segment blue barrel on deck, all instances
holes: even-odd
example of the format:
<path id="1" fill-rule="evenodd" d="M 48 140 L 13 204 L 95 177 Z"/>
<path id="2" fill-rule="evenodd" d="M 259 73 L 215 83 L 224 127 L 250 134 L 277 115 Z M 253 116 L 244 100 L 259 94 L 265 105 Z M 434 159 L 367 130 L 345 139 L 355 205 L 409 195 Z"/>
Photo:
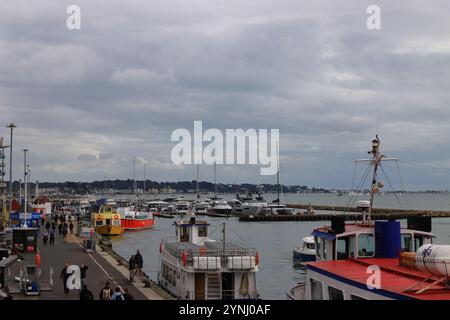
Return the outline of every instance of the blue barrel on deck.
<path id="1" fill-rule="evenodd" d="M 379 258 L 398 258 L 400 254 L 401 248 L 401 244 L 400 221 L 375 221 L 375 256 Z"/>

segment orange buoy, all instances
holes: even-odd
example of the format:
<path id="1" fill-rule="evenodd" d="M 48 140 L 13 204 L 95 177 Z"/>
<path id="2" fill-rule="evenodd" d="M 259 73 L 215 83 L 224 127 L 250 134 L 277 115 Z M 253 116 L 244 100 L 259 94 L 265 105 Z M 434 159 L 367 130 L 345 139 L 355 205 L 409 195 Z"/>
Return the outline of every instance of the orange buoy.
<path id="1" fill-rule="evenodd" d="M 119 217 L 116 213 L 116 215 L 114 215 L 114 219 L 117 220 L 119 219 Z"/>
<path id="2" fill-rule="evenodd" d="M 256 265 L 260 264 L 259 263 L 259 253 L 260 252 L 256 251 L 255 260 Z"/>
<path id="3" fill-rule="evenodd" d="M 201 256 L 205 256 L 207 251 L 207 248 L 203 246 L 199 248 L 200 257 Z"/>
<path id="4" fill-rule="evenodd" d="M 38 253 L 36 253 L 35 261 L 37 268 L 40 268 L 41 260 L 40 254 Z"/>

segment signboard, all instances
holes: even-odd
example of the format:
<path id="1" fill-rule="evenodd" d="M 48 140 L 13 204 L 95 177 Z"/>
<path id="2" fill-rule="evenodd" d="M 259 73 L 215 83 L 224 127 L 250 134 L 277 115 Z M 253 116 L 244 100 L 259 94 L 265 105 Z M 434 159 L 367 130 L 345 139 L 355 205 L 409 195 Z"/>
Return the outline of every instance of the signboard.
<path id="1" fill-rule="evenodd" d="M 6 189 L 7 185 L 8 184 L 4 182 L 0 182 L 0 189 Z"/>

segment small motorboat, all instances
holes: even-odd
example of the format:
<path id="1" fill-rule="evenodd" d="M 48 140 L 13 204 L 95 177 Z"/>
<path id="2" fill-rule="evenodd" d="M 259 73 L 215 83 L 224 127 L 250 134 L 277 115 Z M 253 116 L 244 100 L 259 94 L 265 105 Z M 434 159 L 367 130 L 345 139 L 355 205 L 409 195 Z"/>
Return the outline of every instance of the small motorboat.
<path id="1" fill-rule="evenodd" d="M 316 259 L 316 255 L 314 237 L 310 236 L 306 237 L 303 237 L 302 244 L 295 247 L 293 251 L 293 260 L 296 262 L 311 261 L 315 261 Z"/>

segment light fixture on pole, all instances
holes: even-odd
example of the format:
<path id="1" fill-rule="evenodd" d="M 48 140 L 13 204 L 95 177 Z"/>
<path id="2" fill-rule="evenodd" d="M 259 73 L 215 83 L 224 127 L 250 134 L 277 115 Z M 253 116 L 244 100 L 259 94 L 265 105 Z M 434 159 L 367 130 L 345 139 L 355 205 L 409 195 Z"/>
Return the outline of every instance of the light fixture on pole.
<path id="1" fill-rule="evenodd" d="M 29 227 L 27 225 L 27 183 L 27 155 L 28 149 L 24 149 L 22 150 L 24 153 L 24 223 L 23 227 L 25 228 Z"/>
<path id="2" fill-rule="evenodd" d="M 10 162 L 9 171 L 10 169 L 9 176 L 9 212 L 11 215 L 12 209 L 12 200 L 13 196 L 12 187 L 13 181 L 12 174 L 13 146 L 13 129 L 17 127 L 14 123 L 11 123 L 7 126 L 5 127 L 10 128 Z"/>

